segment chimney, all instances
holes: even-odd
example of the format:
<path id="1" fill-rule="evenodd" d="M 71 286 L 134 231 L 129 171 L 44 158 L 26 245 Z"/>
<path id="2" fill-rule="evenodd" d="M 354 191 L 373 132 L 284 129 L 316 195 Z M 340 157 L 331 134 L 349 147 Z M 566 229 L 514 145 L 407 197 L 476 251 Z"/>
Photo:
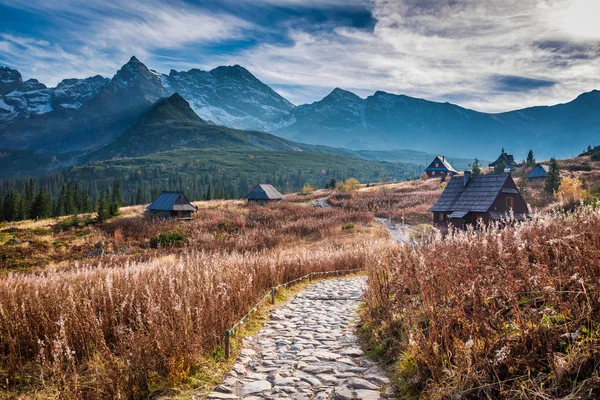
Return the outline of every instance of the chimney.
<path id="1" fill-rule="evenodd" d="M 442 156 L 442 162 L 445 162 L 445 156 Z"/>
<path id="2" fill-rule="evenodd" d="M 463 184 L 465 188 L 466 187 L 471 178 L 471 171 L 464 171 L 464 180 Z"/>

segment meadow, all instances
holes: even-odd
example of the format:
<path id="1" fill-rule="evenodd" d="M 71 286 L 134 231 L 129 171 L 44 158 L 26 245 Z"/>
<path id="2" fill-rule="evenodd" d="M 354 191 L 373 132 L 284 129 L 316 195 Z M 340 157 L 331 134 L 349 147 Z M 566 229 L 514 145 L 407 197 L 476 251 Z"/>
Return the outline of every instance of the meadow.
<path id="1" fill-rule="evenodd" d="M 60 228 L 60 232 L 89 230 L 88 235 L 64 242 L 63 247 L 94 249 L 94 242 L 101 240 L 106 253 L 98 258 L 57 260 L 43 267 L 8 274 L 0 279 L 0 384 L 9 397 L 25 393 L 44 398 L 144 398 L 166 393 L 176 394 L 179 388 L 203 391 L 205 384 L 206 365 L 217 369 L 226 364 L 222 352 L 223 332 L 235 323 L 271 287 L 314 271 L 356 269 L 376 261 L 375 249 L 391 245 L 369 213 L 286 204 L 263 207 L 245 207 L 242 202 L 215 201 L 203 203 L 193 221 L 148 220 L 139 215 L 140 208 L 123 209 L 123 216 L 106 223 L 83 227 Z M 29 248 L 24 222 L 17 233 L 21 243 L 2 246 Z M 341 229 L 350 224 L 352 229 Z"/>
<path id="2" fill-rule="evenodd" d="M 6 399 L 19 396 L 74 399 L 177 397 L 206 393 L 231 366 L 223 355 L 223 334 L 273 286 L 311 272 L 364 268 L 369 279 L 360 331 L 364 347 L 387 367 L 401 398 L 461 399 L 498 399 L 599 398 L 600 335 L 600 211 L 588 205 L 568 214 L 550 205 L 527 222 L 449 232 L 446 236 L 426 230 L 414 246 L 396 245 L 374 218 L 380 217 L 415 226 L 431 222 L 430 208 L 444 187 L 437 178 L 364 187 L 349 193 L 325 190 L 286 196 L 286 204 L 250 208 L 240 201 L 212 201 L 195 203 L 200 208 L 192 221 L 148 220 L 141 216 L 144 206 L 122 207 L 121 216 L 105 223 L 85 224 L 86 218 L 30 221 L 0 226 L 2 254 L 21 251 L 16 267 L 10 259 L 0 259 L 0 387 Z M 325 196 L 331 208 L 310 207 L 310 202 Z M 101 241 L 102 257 L 81 258 L 96 249 Z"/>

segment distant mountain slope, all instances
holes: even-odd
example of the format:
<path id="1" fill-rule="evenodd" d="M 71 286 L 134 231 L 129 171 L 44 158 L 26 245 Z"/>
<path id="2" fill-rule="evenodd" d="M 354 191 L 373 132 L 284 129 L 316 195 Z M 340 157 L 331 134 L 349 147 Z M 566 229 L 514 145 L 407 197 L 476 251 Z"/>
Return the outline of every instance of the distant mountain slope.
<path id="1" fill-rule="evenodd" d="M 600 92 L 594 91 L 583 94 L 570 103 L 546 107 L 536 107 L 499 114 L 488 114 L 467 109 L 448 103 L 440 103 L 379 91 L 365 99 L 361 99 L 349 92 L 336 89 L 322 100 L 309 105 L 299 106 L 294 115 L 295 121 L 275 132 L 296 141 L 357 149 L 369 149 L 384 150 L 398 148 L 407 148 L 434 153 L 443 152 L 465 157 L 493 157 L 501 147 L 506 147 L 518 157 L 524 157 L 531 148 L 544 157 L 577 153 L 588 145 L 600 139 Z"/>
<path id="2" fill-rule="evenodd" d="M 262 132 L 237 130 L 221 126 L 209 125 L 192 110 L 188 102 L 177 93 L 158 101 L 142 114 L 133 126 L 111 143 L 93 152 L 82 158 L 81 163 L 97 160 L 105 160 L 117 158 L 146 156 L 155 153 L 178 149 L 202 149 L 210 148 L 222 150 L 249 150 L 292 151 L 313 150 L 313 146 L 302 145 Z M 318 148 L 322 152 L 328 152 L 326 148 Z M 338 152 L 332 148 L 329 152 Z"/>
<path id="3" fill-rule="evenodd" d="M 196 69 L 180 72 L 173 70 L 167 76 L 151 70 L 134 56 L 110 79 L 97 76 L 85 79 L 66 79 L 55 88 L 48 88 L 33 78 L 24 82 L 19 71 L 0 66 L 0 148 L 49 153 L 87 152 L 108 144 L 130 129 L 157 99 L 177 93 L 190 103 L 192 109 L 206 122 L 237 129 L 266 131 L 298 142 L 360 150 L 412 149 L 433 154 L 443 153 L 470 159 L 474 157 L 494 159 L 502 147 L 521 160 L 530 148 L 541 158 L 573 156 L 590 144 L 600 142 L 600 91 L 585 93 L 568 103 L 545 107 L 535 107 L 498 114 L 481 113 L 448 103 L 441 103 L 378 91 L 364 99 L 350 92 L 337 88 L 320 101 L 296 107 L 239 65 L 218 67 L 207 72 Z"/>
<path id="4" fill-rule="evenodd" d="M 179 72 L 172 69 L 168 76 L 163 75 L 163 83 L 167 92 L 171 91 L 178 92 L 186 99 L 197 114 L 207 121 L 240 129 L 260 130 L 265 131 L 276 129 L 290 118 L 294 108 L 292 104 L 259 80 L 246 69 L 238 65 L 218 67 L 210 71 L 203 71 L 196 69 Z"/>

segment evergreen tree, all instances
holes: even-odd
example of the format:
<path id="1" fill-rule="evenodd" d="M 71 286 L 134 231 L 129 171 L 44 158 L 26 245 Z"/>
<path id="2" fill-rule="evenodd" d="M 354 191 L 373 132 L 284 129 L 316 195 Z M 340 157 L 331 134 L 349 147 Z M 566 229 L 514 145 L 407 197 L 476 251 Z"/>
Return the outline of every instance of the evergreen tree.
<path id="1" fill-rule="evenodd" d="M 62 188 L 57 201 L 56 204 L 55 212 L 55 216 L 61 216 L 66 214 L 66 199 L 67 193 L 66 187 L 63 183 Z"/>
<path id="2" fill-rule="evenodd" d="M 205 200 L 212 200 L 212 198 L 211 185 L 209 181 L 207 191 L 205 196 Z"/>
<path id="3" fill-rule="evenodd" d="M 80 212 L 85 213 L 86 213 L 90 212 L 91 208 L 90 207 L 90 202 L 87 191 L 86 189 L 83 189 L 80 198 L 80 203 L 79 208 Z"/>
<path id="4" fill-rule="evenodd" d="M 52 209 L 53 207 L 52 200 L 49 193 L 48 193 L 42 188 L 40 188 L 34 200 L 32 207 L 32 218 L 41 218 L 41 219 L 50 217 L 52 214 Z"/>
<path id="5" fill-rule="evenodd" d="M 526 160 L 526 166 L 531 167 L 535 165 L 536 161 L 532 150 L 529 150 Z"/>
<path id="6" fill-rule="evenodd" d="M 109 213 L 110 217 L 113 217 L 119 215 L 119 211 L 121 204 L 121 198 L 120 185 L 118 180 L 115 180 L 113 187 L 112 196 L 111 201 L 109 207 Z"/>
<path id="7" fill-rule="evenodd" d="M 103 189 L 101 192 L 100 198 L 98 202 L 97 212 L 97 216 L 96 217 L 97 221 L 102 222 L 110 218 L 110 214 L 108 198 L 107 191 L 106 193 Z"/>
<path id="8" fill-rule="evenodd" d="M 476 176 L 481 174 L 481 167 L 478 158 L 475 158 L 471 169 L 472 175 Z"/>
<path id="9" fill-rule="evenodd" d="M 499 164 L 494 167 L 494 173 L 497 174 L 502 174 L 507 167 L 506 162 L 503 160 L 502 159 L 499 163 Z"/>
<path id="10" fill-rule="evenodd" d="M 141 186 L 138 186 L 136 195 L 135 200 L 135 204 L 144 204 L 142 190 Z"/>
<path id="11" fill-rule="evenodd" d="M 554 194 L 558 189 L 560 185 L 561 178 L 560 177 L 560 168 L 556 159 L 553 156 L 550 160 L 549 170 L 546 178 L 545 183 L 544 191 L 549 194 Z"/>

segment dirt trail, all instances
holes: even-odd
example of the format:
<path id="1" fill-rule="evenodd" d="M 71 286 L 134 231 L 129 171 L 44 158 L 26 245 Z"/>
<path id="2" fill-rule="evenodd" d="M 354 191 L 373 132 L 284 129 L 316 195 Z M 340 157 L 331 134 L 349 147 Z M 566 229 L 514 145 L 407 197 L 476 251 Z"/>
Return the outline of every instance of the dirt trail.
<path id="1" fill-rule="evenodd" d="M 383 394 L 389 382 L 377 365 L 365 358 L 355 335 L 358 308 L 366 283 L 364 276 L 320 281 L 309 286 L 283 307 L 275 311 L 271 318 L 257 335 L 244 340 L 242 353 L 232 370 L 223 382 L 209 395 L 208 399 L 319 399 L 338 399 L 342 400 L 387 398 Z"/>

